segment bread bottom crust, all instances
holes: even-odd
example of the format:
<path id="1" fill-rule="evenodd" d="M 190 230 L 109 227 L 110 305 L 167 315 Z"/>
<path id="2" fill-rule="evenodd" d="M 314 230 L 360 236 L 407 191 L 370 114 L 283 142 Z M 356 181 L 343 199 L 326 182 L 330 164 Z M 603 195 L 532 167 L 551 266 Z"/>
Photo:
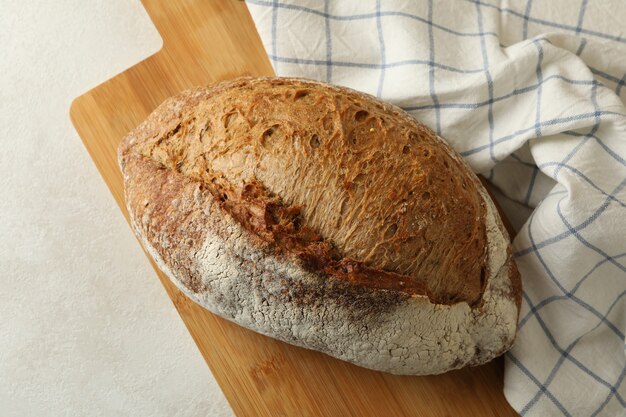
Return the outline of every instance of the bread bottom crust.
<path id="1" fill-rule="evenodd" d="M 517 326 L 519 303 L 519 275 L 510 253 L 508 239 L 492 202 L 482 187 L 478 187 L 488 208 L 487 219 L 489 274 L 482 302 L 472 309 L 465 301 L 451 305 L 433 304 L 426 296 L 410 295 L 397 291 L 367 288 L 309 272 L 296 262 L 273 254 L 270 247 L 237 223 L 199 183 L 174 172 L 162 169 L 152 162 L 137 156 L 130 156 L 123 162 L 125 181 L 150 178 L 179 190 L 178 198 L 171 201 L 161 200 L 160 210 L 166 210 L 171 221 L 182 230 L 193 229 L 198 233 L 194 241 L 184 246 L 188 237 L 181 233 L 174 233 L 158 222 L 151 221 L 147 207 L 158 191 L 133 191 L 133 187 L 126 187 L 128 208 L 133 229 L 159 267 L 184 294 L 203 307 L 244 327 L 291 344 L 316 350 L 363 367 L 398 374 L 424 375 L 437 374 L 466 366 L 485 363 L 509 349 L 514 341 Z"/>

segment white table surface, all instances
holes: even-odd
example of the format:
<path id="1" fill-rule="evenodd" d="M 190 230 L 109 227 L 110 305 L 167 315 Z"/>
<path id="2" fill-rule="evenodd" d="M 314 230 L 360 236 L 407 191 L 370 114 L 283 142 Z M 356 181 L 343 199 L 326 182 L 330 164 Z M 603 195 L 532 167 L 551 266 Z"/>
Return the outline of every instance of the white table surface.
<path id="1" fill-rule="evenodd" d="M 28 0 L 4 0 L 0 4 L 0 215 L 0 417 L 56 416 L 229 416 L 233 413 L 114 202 L 69 120 L 70 100 L 160 49 L 161 39 L 138 0 Z"/>

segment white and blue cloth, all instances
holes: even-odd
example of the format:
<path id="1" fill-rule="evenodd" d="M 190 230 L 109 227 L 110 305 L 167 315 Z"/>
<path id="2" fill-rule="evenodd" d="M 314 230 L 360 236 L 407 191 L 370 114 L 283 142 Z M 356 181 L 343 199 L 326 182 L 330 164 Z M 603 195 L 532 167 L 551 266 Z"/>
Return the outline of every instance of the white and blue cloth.
<path id="1" fill-rule="evenodd" d="M 447 0 L 436 1 L 386 0 L 333 1 L 327 0 L 246 0 L 276 73 L 283 76 L 302 76 L 351 87 L 399 105 L 441 135 L 461 153 L 476 172 L 483 173 L 498 190 L 505 210 L 519 230 L 514 239 L 514 253 L 525 285 L 517 341 L 506 357 L 504 392 L 509 402 L 523 416 L 626 416 L 626 106 L 626 2 L 619 0 Z"/>

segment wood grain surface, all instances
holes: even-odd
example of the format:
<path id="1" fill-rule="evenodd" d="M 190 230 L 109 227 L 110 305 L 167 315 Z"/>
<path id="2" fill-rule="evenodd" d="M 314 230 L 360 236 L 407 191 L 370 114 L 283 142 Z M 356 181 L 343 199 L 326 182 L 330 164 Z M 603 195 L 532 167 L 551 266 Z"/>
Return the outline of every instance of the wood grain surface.
<path id="1" fill-rule="evenodd" d="M 239 416 L 516 416 L 502 394 L 503 377 L 501 359 L 480 367 L 451 372 L 440 376 L 418 377 L 396 376 L 363 369 L 318 353 L 283 343 L 242 328 L 209 312 L 187 299 L 155 266 L 157 274 L 235 412 Z M 190 0 L 172 1 L 144 0 L 144 5 L 163 38 L 164 45 L 161 51 L 76 99 L 71 106 L 71 118 L 88 151 L 124 214 L 128 219 L 123 200 L 123 184 L 116 158 L 116 148 L 122 137 L 139 123 L 163 100 L 185 88 L 243 75 L 273 75 L 272 69 L 244 2 L 235 0 Z"/>

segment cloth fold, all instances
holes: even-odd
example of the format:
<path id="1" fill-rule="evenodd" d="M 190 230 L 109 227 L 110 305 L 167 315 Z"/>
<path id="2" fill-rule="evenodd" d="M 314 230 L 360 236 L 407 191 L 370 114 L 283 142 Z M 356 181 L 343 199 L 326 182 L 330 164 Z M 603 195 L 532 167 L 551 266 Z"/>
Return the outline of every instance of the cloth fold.
<path id="1" fill-rule="evenodd" d="M 504 392 L 509 402 L 522 415 L 611 416 L 626 415 L 626 296 L 626 57 L 626 6 L 618 0 L 572 2 L 568 0 L 541 1 L 447 0 L 436 1 L 370 0 L 355 2 L 300 0 L 247 0 L 248 6 L 277 75 L 312 78 L 354 88 L 377 96 L 401 107 L 442 136 L 462 154 L 476 172 L 484 174 L 509 202 L 504 206 L 520 227 L 514 239 L 514 252 L 523 279 L 524 296 L 516 344 L 506 356 Z"/>

